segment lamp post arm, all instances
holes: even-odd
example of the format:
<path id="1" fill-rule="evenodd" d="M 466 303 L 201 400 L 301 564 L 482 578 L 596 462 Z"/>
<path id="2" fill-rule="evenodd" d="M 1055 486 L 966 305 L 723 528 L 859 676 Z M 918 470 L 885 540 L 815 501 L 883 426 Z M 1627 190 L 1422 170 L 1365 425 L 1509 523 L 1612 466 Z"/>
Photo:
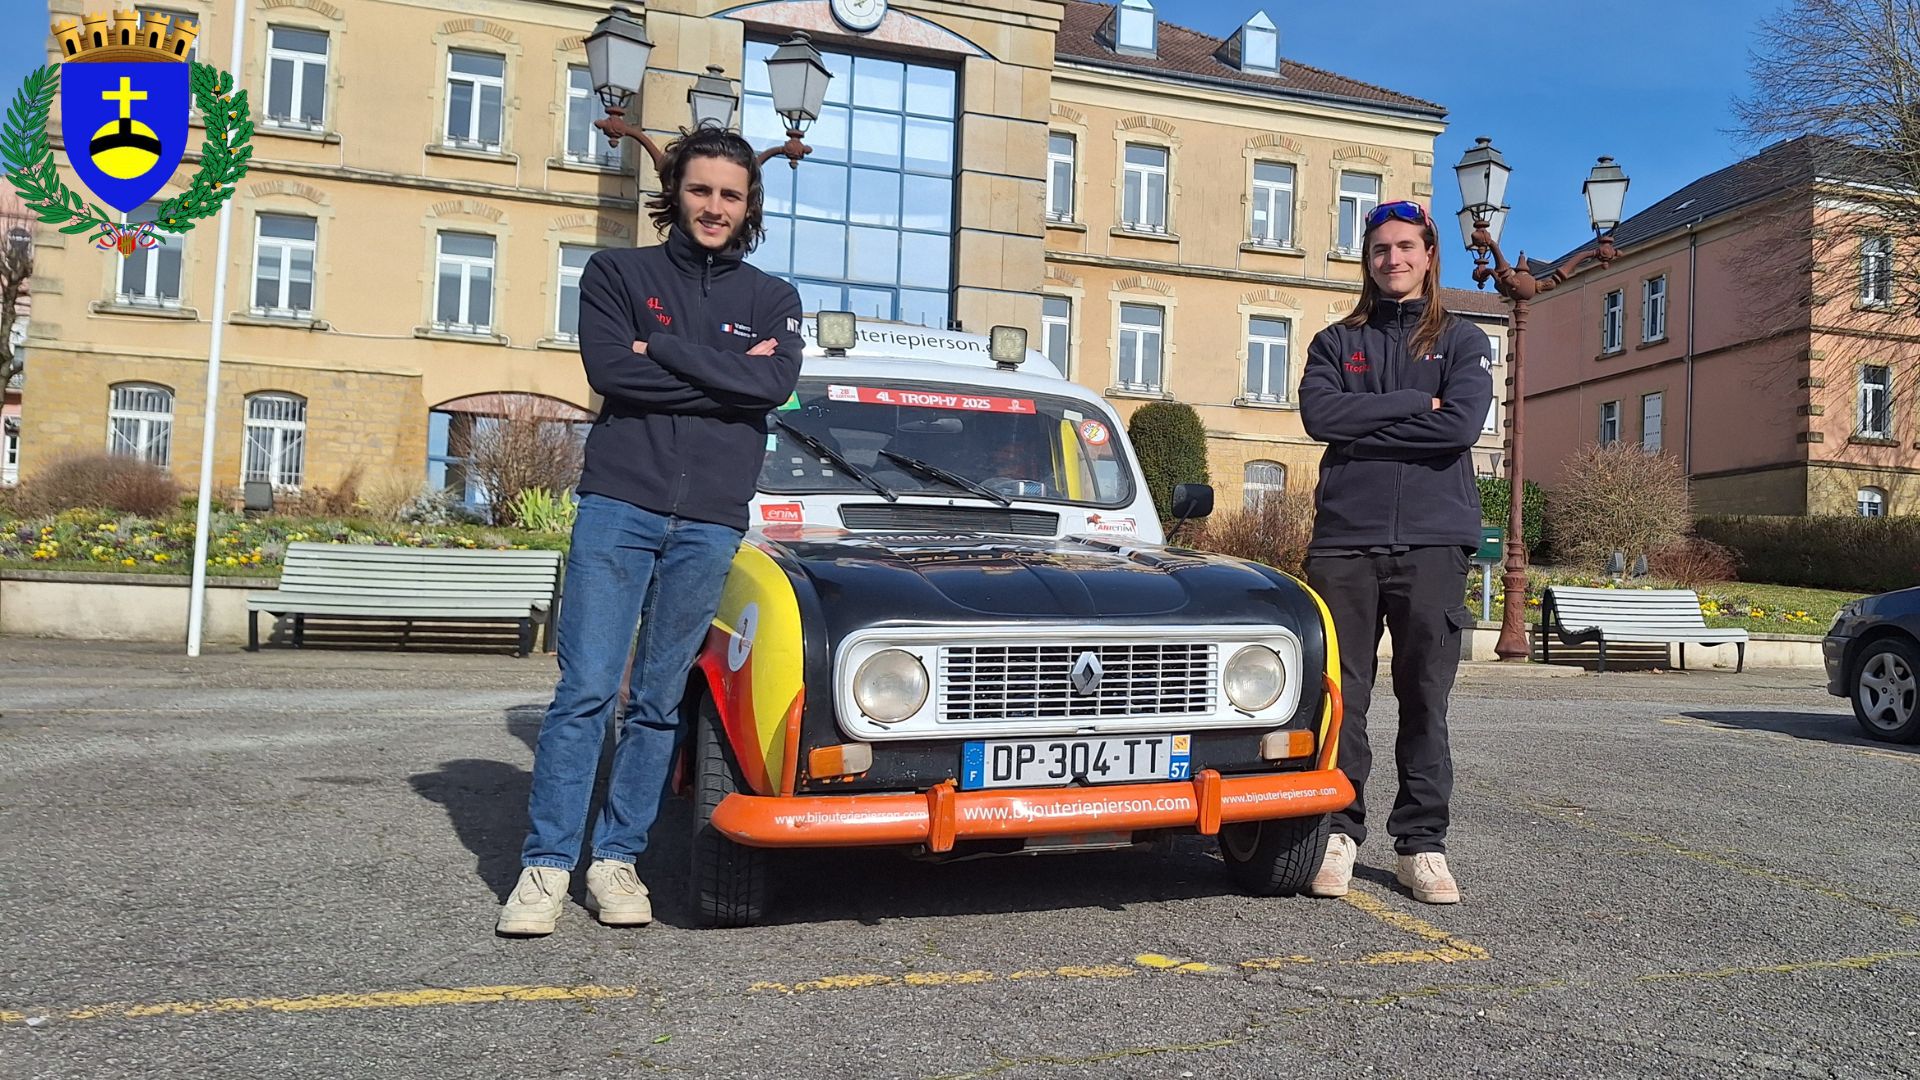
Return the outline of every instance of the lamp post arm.
<path id="1" fill-rule="evenodd" d="M 1581 251 L 1553 270 L 1540 284 L 1541 291 L 1550 290 L 1566 282 L 1587 262 L 1596 262 L 1605 268 L 1618 257 L 1611 234 L 1599 237 L 1594 248 Z"/>
<path id="2" fill-rule="evenodd" d="M 638 141 L 648 154 L 657 173 L 661 170 L 664 160 L 664 152 L 645 131 L 626 122 L 624 118 L 624 109 L 608 108 L 606 118 L 594 122 L 594 126 L 608 136 L 610 144 L 617 146 L 622 136 Z"/>
<path id="3" fill-rule="evenodd" d="M 787 156 L 791 168 L 797 170 L 798 165 L 804 157 L 813 151 L 803 141 L 803 133 L 795 126 L 790 126 L 787 132 L 788 139 L 786 143 L 768 148 L 757 155 L 757 163 L 763 166 L 777 156 Z"/>

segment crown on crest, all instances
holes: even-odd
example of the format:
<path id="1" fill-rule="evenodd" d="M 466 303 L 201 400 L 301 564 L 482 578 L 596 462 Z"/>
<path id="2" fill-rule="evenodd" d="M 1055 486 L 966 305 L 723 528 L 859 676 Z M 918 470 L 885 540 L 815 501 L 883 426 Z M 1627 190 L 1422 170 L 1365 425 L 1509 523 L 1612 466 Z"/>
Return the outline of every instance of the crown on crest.
<path id="1" fill-rule="evenodd" d="M 66 17 L 52 21 L 52 32 L 58 40 L 62 61 L 185 61 L 198 33 L 198 23 L 183 20 L 175 26 L 171 16 L 156 12 L 142 14 L 128 8 L 108 14 L 88 13 L 83 20 Z"/>

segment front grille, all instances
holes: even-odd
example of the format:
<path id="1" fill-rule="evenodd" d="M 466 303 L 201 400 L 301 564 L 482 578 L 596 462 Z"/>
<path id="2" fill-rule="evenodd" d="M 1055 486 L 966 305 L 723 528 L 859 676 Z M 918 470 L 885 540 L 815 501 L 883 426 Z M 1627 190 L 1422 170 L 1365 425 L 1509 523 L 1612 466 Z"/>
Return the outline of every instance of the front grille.
<path id="1" fill-rule="evenodd" d="M 843 505 L 840 510 L 843 525 L 849 529 L 857 529 L 906 532 L 977 532 L 1009 535 L 1050 537 L 1056 535 L 1060 516 L 1054 513 L 1021 509 L 923 506 L 871 505 Z"/>
<path id="2" fill-rule="evenodd" d="M 1205 715 L 1215 712 L 1218 681 L 1218 646 L 1213 643 L 1089 643 L 941 646 L 938 661 L 940 722 L 954 723 Z M 1074 687 L 1071 672 L 1086 652 L 1097 658 L 1103 670 L 1098 689 L 1085 695 Z"/>

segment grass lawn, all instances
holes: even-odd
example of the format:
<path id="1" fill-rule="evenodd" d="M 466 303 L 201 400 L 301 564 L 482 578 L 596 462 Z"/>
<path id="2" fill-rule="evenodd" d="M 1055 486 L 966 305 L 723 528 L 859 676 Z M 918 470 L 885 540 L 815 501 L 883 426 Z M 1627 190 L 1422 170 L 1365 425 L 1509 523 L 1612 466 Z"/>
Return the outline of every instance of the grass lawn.
<path id="1" fill-rule="evenodd" d="M 1867 594 L 1843 591 L 1738 582 L 1727 582 L 1697 590 L 1708 627 L 1740 627 L 1754 633 L 1823 635 L 1842 604 Z M 1538 623 L 1541 598 L 1547 585 L 1606 586 L 1606 579 L 1554 567 L 1529 567 L 1527 622 Z M 1503 618 L 1502 586 L 1497 568 L 1493 583 L 1492 619 L 1497 622 Z M 1469 577 L 1468 606 L 1477 616 L 1481 611 L 1478 571 Z M 1650 582 L 1650 588 L 1669 588 L 1669 583 Z M 1623 589 L 1639 588 L 1642 583 L 1622 584 Z"/>

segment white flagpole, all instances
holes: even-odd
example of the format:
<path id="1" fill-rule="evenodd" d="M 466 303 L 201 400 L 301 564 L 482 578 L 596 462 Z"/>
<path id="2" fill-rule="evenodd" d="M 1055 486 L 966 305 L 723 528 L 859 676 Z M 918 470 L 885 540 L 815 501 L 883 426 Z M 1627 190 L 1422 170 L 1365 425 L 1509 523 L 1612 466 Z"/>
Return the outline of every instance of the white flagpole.
<path id="1" fill-rule="evenodd" d="M 209 538 L 210 503 L 215 452 L 220 367 L 223 342 L 229 242 L 235 196 L 231 196 L 223 203 L 219 220 L 211 338 L 206 380 L 206 399 L 196 521 L 195 550 L 189 606 L 187 656 L 200 656 L 204 618 Z M 245 0 L 233 0 L 232 39 L 228 71 L 239 85 L 244 85 L 243 46 L 246 31 Z"/>

